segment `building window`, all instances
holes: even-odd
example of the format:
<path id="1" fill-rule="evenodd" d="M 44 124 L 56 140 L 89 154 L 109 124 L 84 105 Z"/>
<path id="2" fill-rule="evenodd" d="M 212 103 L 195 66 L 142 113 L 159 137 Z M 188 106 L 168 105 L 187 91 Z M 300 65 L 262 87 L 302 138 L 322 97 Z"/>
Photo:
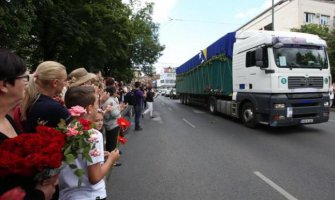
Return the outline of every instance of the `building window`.
<path id="1" fill-rule="evenodd" d="M 159 81 L 162 83 L 164 83 L 164 80 Z"/>
<path id="2" fill-rule="evenodd" d="M 304 22 L 307 23 L 313 23 L 315 18 L 315 14 L 313 13 L 309 13 L 305 12 L 304 15 Z"/>
<path id="3" fill-rule="evenodd" d="M 330 16 L 322 15 L 321 14 L 320 20 L 320 24 L 323 25 L 329 25 L 330 20 Z"/>

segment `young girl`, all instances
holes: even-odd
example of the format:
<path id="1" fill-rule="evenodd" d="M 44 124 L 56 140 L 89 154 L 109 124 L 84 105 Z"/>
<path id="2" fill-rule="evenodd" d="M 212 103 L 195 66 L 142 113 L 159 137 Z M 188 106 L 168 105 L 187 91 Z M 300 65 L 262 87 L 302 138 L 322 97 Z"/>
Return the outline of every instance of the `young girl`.
<path id="1" fill-rule="evenodd" d="M 119 151 L 116 149 L 110 152 L 105 152 L 106 160 L 104 160 L 103 135 L 98 131 L 93 129 L 98 136 L 96 146 L 96 148 L 101 154 L 92 158 L 92 162 L 78 158 L 74 161 L 78 167 L 86 170 L 85 174 L 82 178 L 82 183 L 80 187 L 78 187 L 78 179 L 69 166 L 63 168 L 59 176 L 60 200 L 77 199 L 93 200 L 100 199 L 106 199 L 107 194 L 106 193 L 104 178 L 110 168 L 119 158 Z M 86 114 L 81 117 L 92 121 L 95 119 L 97 113 L 98 101 L 95 96 L 95 91 L 93 87 L 89 86 L 77 86 L 69 89 L 65 95 L 65 105 L 69 108 L 77 105 L 86 108 Z"/>
<path id="2" fill-rule="evenodd" d="M 102 133 L 103 123 L 103 118 L 104 114 L 102 110 L 98 109 L 98 111 L 95 117 L 93 122 L 95 126 L 95 129 Z"/>

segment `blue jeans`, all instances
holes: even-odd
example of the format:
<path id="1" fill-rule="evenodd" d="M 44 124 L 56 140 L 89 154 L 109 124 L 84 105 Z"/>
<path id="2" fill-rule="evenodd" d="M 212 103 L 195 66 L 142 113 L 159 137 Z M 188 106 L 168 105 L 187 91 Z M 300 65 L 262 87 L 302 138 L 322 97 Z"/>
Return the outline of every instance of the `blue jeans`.
<path id="1" fill-rule="evenodd" d="M 142 114 L 142 110 L 141 106 L 134 106 L 135 116 L 135 129 L 139 129 L 141 127 L 140 124 L 140 119 Z"/>

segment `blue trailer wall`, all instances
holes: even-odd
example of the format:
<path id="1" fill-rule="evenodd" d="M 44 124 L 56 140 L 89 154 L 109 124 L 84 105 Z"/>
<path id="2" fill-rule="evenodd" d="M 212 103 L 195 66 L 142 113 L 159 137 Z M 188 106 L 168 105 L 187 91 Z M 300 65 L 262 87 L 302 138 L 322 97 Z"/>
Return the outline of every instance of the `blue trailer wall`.
<path id="1" fill-rule="evenodd" d="M 232 58 L 233 50 L 233 46 L 236 40 L 235 36 L 236 32 L 231 32 L 222 37 L 218 40 L 209 46 L 207 48 L 207 58 L 204 52 L 200 57 L 199 54 L 196 55 L 176 69 L 176 73 L 177 75 L 182 74 L 191 70 L 199 65 L 203 62 L 210 59 L 215 56 L 222 54 L 226 56 L 231 59 Z"/>

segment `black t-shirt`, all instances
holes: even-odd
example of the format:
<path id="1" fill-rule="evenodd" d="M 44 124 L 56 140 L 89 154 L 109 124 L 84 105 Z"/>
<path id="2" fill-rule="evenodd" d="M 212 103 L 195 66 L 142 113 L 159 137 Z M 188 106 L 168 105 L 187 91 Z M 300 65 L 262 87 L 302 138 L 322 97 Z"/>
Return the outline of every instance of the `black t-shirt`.
<path id="1" fill-rule="evenodd" d="M 46 122 L 45 126 L 52 127 L 57 127 L 57 126 L 60 121 L 60 119 L 64 119 L 65 120 L 67 124 L 72 120 L 72 117 L 67 108 L 62 105 L 56 101 L 52 98 L 41 94 L 36 101 L 28 110 L 26 115 L 28 119 L 22 122 L 23 130 L 26 133 L 32 133 L 36 132 L 36 126 L 39 124 L 36 122 L 41 121 Z"/>
<path id="2" fill-rule="evenodd" d="M 155 100 L 153 100 L 155 93 L 151 91 L 149 91 L 148 93 L 147 91 L 146 101 L 148 102 L 152 102 Z"/>

